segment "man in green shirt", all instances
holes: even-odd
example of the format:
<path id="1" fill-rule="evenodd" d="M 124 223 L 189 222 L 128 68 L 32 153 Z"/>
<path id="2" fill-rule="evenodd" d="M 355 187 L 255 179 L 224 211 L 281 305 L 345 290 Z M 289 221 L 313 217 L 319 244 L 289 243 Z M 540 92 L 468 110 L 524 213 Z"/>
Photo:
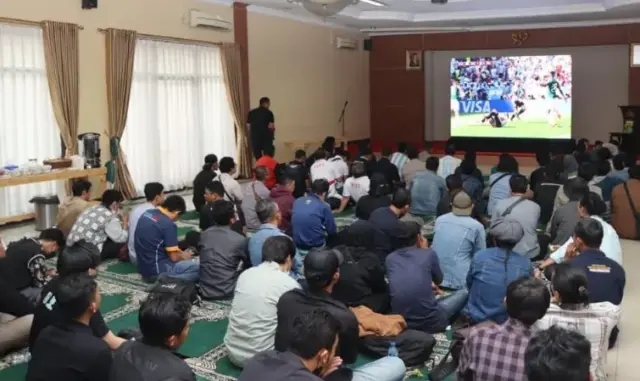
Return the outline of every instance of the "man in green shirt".
<path id="1" fill-rule="evenodd" d="M 557 127 L 558 121 L 562 118 L 562 114 L 560 112 L 560 104 L 566 100 L 566 96 L 562 89 L 560 84 L 557 80 L 555 72 L 551 72 L 551 78 L 545 85 L 547 89 L 547 97 L 549 100 L 549 106 L 548 110 L 549 118 L 549 125 L 552 127 Z"/>

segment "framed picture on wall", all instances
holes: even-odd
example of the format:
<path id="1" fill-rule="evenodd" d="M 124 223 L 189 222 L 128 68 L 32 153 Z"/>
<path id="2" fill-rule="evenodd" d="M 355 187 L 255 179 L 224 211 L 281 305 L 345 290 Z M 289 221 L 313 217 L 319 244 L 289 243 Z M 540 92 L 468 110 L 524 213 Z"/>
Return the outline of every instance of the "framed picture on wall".
<path id="1" fill-rule="evenodd" d="M 422 70 L 422 52 L 420 51 L 406 51 L 406 70 Z"/>

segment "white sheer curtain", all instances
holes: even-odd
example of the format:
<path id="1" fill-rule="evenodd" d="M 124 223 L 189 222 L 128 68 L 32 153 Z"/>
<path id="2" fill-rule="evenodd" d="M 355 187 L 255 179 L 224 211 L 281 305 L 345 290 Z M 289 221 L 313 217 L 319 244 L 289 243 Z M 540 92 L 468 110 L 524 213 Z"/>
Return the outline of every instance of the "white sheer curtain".
<path id="1" fill-rule="evenodd" d="M 235 145 L 234 124 L 227 98 L 223 77 L 219 49 L 214 46 L 209 46 L 173 43 L 139 39 L 136 45 L 133 80 L 127 122 L 122 141 L 128 167 L 140 195 L 146 182 L 159 181 L 169 190 L 191 186 L 194 177 L 200 169 L 206 154 L 214 153 L 220 158 L 224 156 L 235 157 Z"/>
<path id="2" fill-rule="evenodd" d="M 37 159 L 39 165 L 44 159 L 59 157 L 61 153 L 61 141 L 58 128 L 53 115 L 46 76 L 42 32 L 41 28 L 20 26 L 0 23 L 0 167 L 9 164 L 19 165 L 26 164 L 31 159 Z M 14 216 L 32 212 L 34 207 L 28 202 L 35 195 L 57 194 L 56 182 L 47 182 L 29 185 L 0 188 L 0 217 Z"/>

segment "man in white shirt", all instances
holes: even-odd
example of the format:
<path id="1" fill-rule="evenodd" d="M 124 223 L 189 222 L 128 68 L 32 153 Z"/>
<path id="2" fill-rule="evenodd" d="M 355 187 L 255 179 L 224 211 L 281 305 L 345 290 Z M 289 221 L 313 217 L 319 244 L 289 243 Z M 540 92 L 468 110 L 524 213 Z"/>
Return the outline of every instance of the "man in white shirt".
<path id="1" fill-rule="evenodd" d="M 310 169 L 310 176 L 312 182 L 319 179 L 325 179 L 329 184 L 329 189 L 326 201 L 330 206 L 332 210 L 338 209 L 340 205 L 340 195 L 337 191 L 336 186 L 336 180 L 338 176 L 336 175 L 333 164 L 326 160 L 327 154 L 324 149 L 318 149 L 314 154 L 314 162 Z"/>
<path id="2" fill-rule="evenodd" d="M 615 230 L 612 226 L 603 220 L 600 216 L 606 212 L 606 203 L 596 194 L 591 192 L 583 197 L 579 204 L 578 210 L 581 218 L 591 218 L 598 221 L 602 225 L 603 231 L 603 238 L 599 249 L 610 259 L 622 265 L 622 251 L 619 237 Z M 564 261 L 568 248 L 573 244 L 573 238 L 571 238 L 551 254 L 548 259 L 541 264 L 538 269 L 542 270 L 555 263 L 560 263 Z"/>
<path id="3" fill-rule="evenodd" d="M 402 169 L 406 163 L 409 159 L 407 155 L 407 144 L 400 142 L 398 146 L 397 152 L 393 153 L 390 160 L 392 164 L 393 164 L 397 167 L 398 171 L 401 181 L 403 181 L 402 173 Z"/>
<path id="4" fill-rule="evenodd" d="M 221 173 L 219 177 L 219 181 L 223 184 L 225 192 L 224 199 L 228 201 L 234 202 L 241 202 L 243 199 L 243 191 L 241 186 L 238 182 L 233 176 L 236 171 L 236 165 L 233 158 L 229 157 L 223 157 L 219 162 L 219 169 Z"/>
<path id="5" fill-rule="evenodd" d="M 147 202 L 136 207 L 129 215 L 128 238 L 128 244 L 129 258 L 131 263 L 136 264 L 135 241 L 135 231 L 140 218 L 145 211 L 155 208 L 163 203 L 165 198 L 164 195 L 164 188 L 162 184 L 155 182 L 147 183 L 144 188 L 144 192 Z"/>
<path id="6" fill-rule="evenodd" d="M 444 178 L 455 173 L 455 171 L 461 164 L 462 160 L 454 156 L 456 151 L 454 144 L 448 144 L 445 149 L 445 155 L 440 160 L 437 175 Z"/>
<path id="7" fill-rule="evenodd" d="M 340 182 L 344 182 L 344 181 L 349 175 L 349 168 L 346 162 L 347 157 L 347 153 L 343 150 L 337 147 L 335 151 L 335 156 L 329 160 L 333 167 L 334 172 L 336 175 L 336 181 Z"/>
<path id="8" fill-rule="evenodd" d="M 345 182 L 342 193 L 342 198 L 340 208 L 336 211 L 341 213 L 352 199 L 355 205 L 362 196 L 369 194 L 370 184 L 370 178 L 367 176 L 365 163 L 359 162 L 354 162 L 352 165 L 352 177 L 349 177 Z"/>
<path id="9" fill-rule="evenodd" d="M 264 242 L 262 263 L 243 272 L 238 279 L 230 312 L 228 329 L 224 339 L 224 343 L 229 353 L 229 358 L 236 366 L 243 367 L 255 354 L 268 350 L 273 350 L 275 343 L 275 334 L 278 320 L 277 311 L 277 304 L 281 296 L 285 293 L 301 286 L 290 275 L 295 248 L 293 241 L 288 237 L 283 235 L 270 237 Z"/>

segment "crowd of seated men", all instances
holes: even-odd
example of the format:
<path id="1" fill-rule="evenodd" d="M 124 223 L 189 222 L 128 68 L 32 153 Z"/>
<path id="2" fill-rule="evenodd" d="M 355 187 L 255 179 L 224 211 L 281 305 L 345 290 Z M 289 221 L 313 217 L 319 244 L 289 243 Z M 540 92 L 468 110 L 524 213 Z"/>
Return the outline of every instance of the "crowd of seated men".
<path id="1" fill-rule="evenodd" d="M 141 306 L 140 325 L 144 339 L 133 344 L 110 333 L 99 311 L 100 296 L 94 279 L 99 262 L 109 258 L 129 259 L 147 283 L 165 277 L 198 283 L 201 296 L 207 300 L 232 300 L 225 342 L 231 362 L 245 370 L 240 379 L 296 377 L 353 380 L 402 380 L 406 365 L 416 365 L 414 357 L 431 353 L 433 334 L 446 331 L 450 326 L 478 326 L 465 340 L 457 370 L 459 380 L 542 380 L 564 374 L 562 367 L 544 365 L 546 346 L 562 345 L 544 329 L 567 339 L 567 353 L 557 354 L 559 363 L 571 356 L 588 348 L 587 370 L 577 367 L 571 380 L 605 380 L 606 351 L 614 345 L 625 283 L 619 237 L 639 238 L 627 225 L 637 228 L 635 206 L 640 204 L 640 167 L 631 159 L 604 146 L 590 153 L 582 140 L 571 153 L 537 155 L 540 166 L 528 178 L 520 174 L 517 160 L 503 153 L 486 186 L 474 152 L 467 152 L 462 160 L 455 157 L 455 147 L 449 145 L 443 158 L 420 154 L 417 149 L 401 143 L 395 153 L 386 148 L 379 160 L 365 147 L 353 161 L 330 138 L 309 158 L 299 150 L 292 162 L 282 165 L 273 160 L 274 148 L 266 148 L 252 180 L 242 186 L 235 177 L 236 165 L 232 158 L 209 155 L 194 181 L 194 205 L 198 207 L 200 232 L 179 240 L 176 221 L 187 209 L 182 196 L 165 196 L 162 184 L 150 183 L 143 188 L 147 202 L 136 207 L 128 216 L 121 212 L 122 194 L 107 189 L 97 205 L 86 202 L 91 184 L 76 182 L 63 219 L 76 218 L 67 232 L 59 228 L 43 231 L 38 242 L 27 239 L 9 246 L 0 262 L 0 286 L 0 352 L 29 345 L 32 355 L 27 380 L 44 380 L 53 376 L 75 379 L 137 379 L 132 373 L 141 372 L 145 379 L 190 379 L 194 377 L 182 360 L 172 355 L 187 335 L 190 303 L 176 298 L 151 297 Z M 355 209 L 354 223 L 339 230 L 333 213 Z M 360 368 L 349 367 L 363 351 L 380 359 Z M 47 269 L 43 259 L 59 254 L 57 270 Z M 430 244 L 422 231 L 426 221 L 434 225 Z M 396 347 L 399 356 L 388 356 L 387 347 Z M 155 363 L 153 371 L 139 364 Z"/>

